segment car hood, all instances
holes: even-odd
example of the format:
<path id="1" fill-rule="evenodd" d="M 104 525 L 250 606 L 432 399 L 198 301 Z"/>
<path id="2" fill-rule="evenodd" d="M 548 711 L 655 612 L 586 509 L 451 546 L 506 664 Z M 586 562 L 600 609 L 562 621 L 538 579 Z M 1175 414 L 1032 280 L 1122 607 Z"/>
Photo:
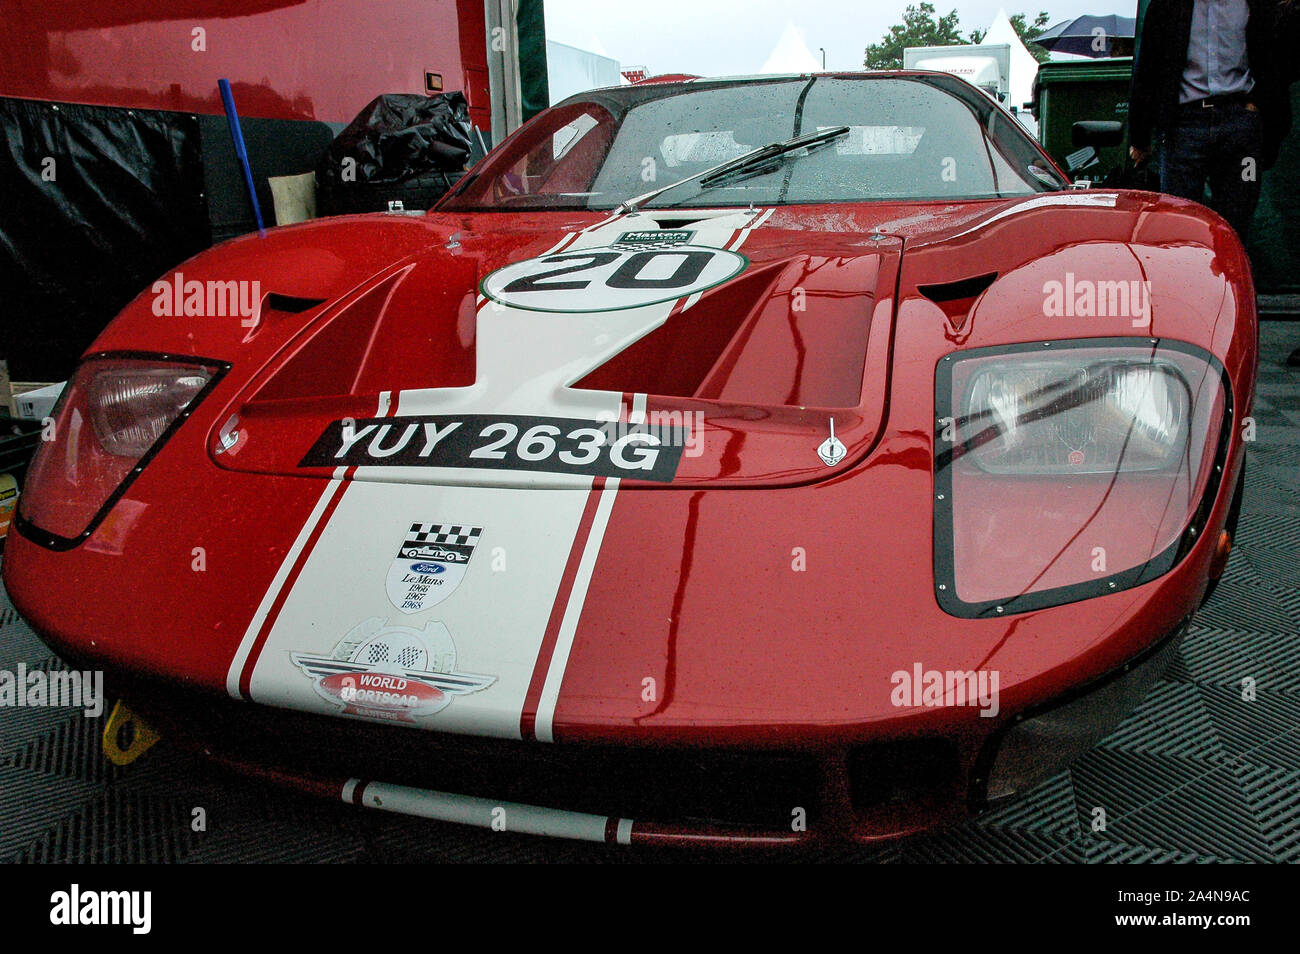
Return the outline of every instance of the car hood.
<path id="1" fill-rule="evenodd" d="M 1005 218 L 1013 226 L 996 251 L 1020 261 L 1052 246 L 1043 219 L 1071 206 L 1115 215 L 1116 195 L 1054 194 L 1015 200 L 784 208 L 655 211 L 623 216 L 494 213 L 348 217 L 293 227 L 228 243 L 187 263 L 135 303 L 98 343 L 99 350 L 138 349 L 140 339 L 175 343 L 164 350 L 231 362 L 234 393 L 218 417 L 208 451 L 224 469 L 324 477 L 336 466 L 352 467 L 352 479 L 525 487 L 583 487 L 595 476 L 619 476 L 635 487 L 777 486 L 828 478 L 853 467 L 877 444 L 884 419 L 901 279 L 938 305 L 933 320 L 950 322 L 957 343 L 968 311 L 998 275 L 987 233 Z M 671 447 L 654 474 L 570 468 L 556 462 L 469 456 L 513 428 L 522 436 L 538 425 L 562 438 L 579 428 L 611 424 L 643 425 Z M 200 330 L 163 328 L 145 308 L 162 288 L 233 280 L 256 284 L 257 313 L 240 317 L 204 316 Z M 455 424 L 454 441 L 427 455 L 428 441 Z M 916 257 L 913 277 L 902 266 Z"/>
<path id="2" fill-rule="evenodd" d="M 214 443 L 213 458 L 223 467 L 267 473 L 327 474 L 336 465 L 355 467 L 354 479 L 528 487 L 579 487 L 600 475 L 653 485 L 713 483 L 752 485 L 806 481 L 852 465 L 874 443 L 882 417 L 888 342 L 902 239 L 846 229 L 818 236 L 770 225 L 771 210 L 724 210 L 662 216 L 640 213 L 576 228 L 500 228 L 502 217 L 480 216 L 463 228 L 440 220 L 442 234 L 319 306 L 319 311 L 268 360 L 228 407 L 235 444 Z M 566 465 L 560 459 L 586 456 L 563 437 L 581 429 L 604 428 L 613 443 L 619 422 L 641 425 L 664 445 L 655 471 Z M 538 428 L 561 439 L 557 450 L 539 442 L 527 460 L 494 440 Z M 834 426 L 838 446 L 829 466 L 816 453 Z M 425 455 L 427 439 L 457 429 L 452 441 Z"/>

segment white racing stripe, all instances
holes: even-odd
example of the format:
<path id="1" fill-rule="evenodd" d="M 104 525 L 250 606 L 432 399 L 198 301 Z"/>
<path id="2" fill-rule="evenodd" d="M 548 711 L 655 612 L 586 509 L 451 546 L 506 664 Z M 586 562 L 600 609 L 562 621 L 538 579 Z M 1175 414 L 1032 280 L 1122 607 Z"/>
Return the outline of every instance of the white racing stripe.
<path id="1" fill-rule="evenodd" d="M 733 251 L 738 250 L 744 243 L 753 230 L 762 226 L 775 213 L 775 208 L 769 208 L 755 213 L 727 248 Z"/>
<path id="2" fill-rule="evenodd" d="M 638 393 L 634 395 L 632 408 L 630 412 L 628 422 L 631 424 L 643 423 L 646 419 L 646 413 L 648 396 L 644 393 Z"/>
<path id="3" fill-rule="evenodd" d="M 351 483 L 286 598 L 253 672 L 250 692 L 257 702 L 339 715 L 344 705 L 317 692 L 311 679 L 294 661 L 292 653 L 332 656 L 347 633 L 367 619 L 418 630 L 435 621 L 445 626 L 454 644 L 453 671 L 495 677 L 489 688 L 454 698 L 442 711 L 416 718 L 415 725 L 454 732 L 519 739 L 521 714 L 548 622 L 589 491 L 560 490 L 531 494 L 510 488 L 357 482 Z M 444 601 L 408 615 L 388 601 L 385 577 L 413 522 L 483 528 L 462 580 Z"/>
<path id="4" fill-rule="evenodd" d="M 580 616 L 618 488 L 618 479 L 609 480 L 601 492 L 592 526 L 577 572 L 548 669 L 537 710 L 535 733 L 539 741 L 554 742 L 553 723 L 556 705 Z"/>
<path id="5" fill-rule="evenodd" d="M 227 691 L 233 698 L 241 698 L 239 686 L 240 677 L 253 645 L 265 621 L 293 566 L 316 527 L 328 504 L 344 485 L 342 478 L 347 468 L 335 468 L 333 474 L 276 573 L 241 641 L 227 675 Z"/>
<path id="6" fill-rule="evenodd" d="M 487 688 L 454 696 L 442 709 L 398 721 L 442 731 L 519 738 L 530 690 L 536 695 L 535 737 L 552 741 L 556 708 L 585 599 L 618 490 L 616 477 L 604 482 L 580 553 L 572 553 L 592 491 L 592 476 L 512 470 L 361 466 L 341 483 L 337 472 L 262 602 L 231 669 L 227 685 L 236 695 L 242 670 L 276 596 L 340 483 L 348 485 L 287 593 L 252 667 L 250 694 L 257 702 L 338 715 L 345 707 L 293 661 L 305 655 L 327 656 L 355 651 L 343 637 L 364 626 L 429 632 L 428 627 L 444 626 L 454 644 L 453 655 L 439 654 L 439 669 L 491 677 Z M 676 301 L 614 311 L 548 315 L 484 300 L 477 314 L 475 383 L 469 387 L 408 390 L 382 401 L 380 416 L 479 414 L 517 414 L 596 421 L 618 421 L 623 405 L 623 393 L 577 390 L 568 386 L 668 320 Z M 414 523 L 483 528 L 461 580 L 442 601 L 409 615 L 388 601 L 384 578 Z M 772 212 L 692 210 L 693 245 L 733 249 Z M 645 213 L 608 220 L 581 232 L 565 249 L 608 247 L 625 232 L 659 228 Z M 646 394 L 633 396 L 632 422 L 646 418 Z M 554 612 L 561 614 L 552 649 L 543 652 Z M 565 605 L 556 606 L 566 572 L 574 574 Z"/>

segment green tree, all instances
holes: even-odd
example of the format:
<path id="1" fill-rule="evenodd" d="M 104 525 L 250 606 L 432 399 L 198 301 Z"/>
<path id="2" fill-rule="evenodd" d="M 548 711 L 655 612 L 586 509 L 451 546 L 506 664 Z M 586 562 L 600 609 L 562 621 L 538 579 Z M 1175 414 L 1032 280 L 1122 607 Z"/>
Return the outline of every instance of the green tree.
<path id="1" fill-rule="evenodd" d="M 901 69 L 903 65 L 903 50 L 908 47 L 950 45 L 966 43 L 960 31 L 958 14 L 955 9 L 945 15 L 936 17 L 936 9 L 933 3 L 922 2 L 907 6 L 903 16 L 903 23 L 892 27 L 879 43 L 868 46 L 865 52 L 864 66 L 869 69 Z"/>
<path id="2" fill-rule="evenodd" d="M 1050 17 L 1048 13 L 1039 11 L 1032 24 L 1028 22 L 1027 14 L 1021 13 L 1009 17 L 1010 21 L 1017 34 L 1026 45 L 1029 51 L 1040 63 L 1049 60 L 1049 52 L 1042 47 L 1036 45 L 1034 41 L 1044 30 L 1050 22 Z M 971 43 L 979 44 L 988 31 L 973 30 L 969 35 Z"/>

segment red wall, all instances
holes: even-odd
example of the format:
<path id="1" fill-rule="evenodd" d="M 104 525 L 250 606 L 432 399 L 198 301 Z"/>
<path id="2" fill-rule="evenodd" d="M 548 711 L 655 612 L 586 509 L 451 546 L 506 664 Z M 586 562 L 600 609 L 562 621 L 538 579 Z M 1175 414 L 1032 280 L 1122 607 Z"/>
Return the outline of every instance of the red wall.
<path id="1" fill-rule="evenodd" d="M 0 0 L 0 95 L 46 100 L 209 113 L 222 112 L 216 81 L 223 76 L 231 80 L 241 116 L 347 122 L 380 92 L 424 92 L 426 70 L 441 73 L 445 90 L 465 90 L 476 124 L 490 126 L 483 1 L 479 0 L 164 0 Z M 194 51 L 192 31 L 199 26 L 206 32 L 206 51 Z"/>

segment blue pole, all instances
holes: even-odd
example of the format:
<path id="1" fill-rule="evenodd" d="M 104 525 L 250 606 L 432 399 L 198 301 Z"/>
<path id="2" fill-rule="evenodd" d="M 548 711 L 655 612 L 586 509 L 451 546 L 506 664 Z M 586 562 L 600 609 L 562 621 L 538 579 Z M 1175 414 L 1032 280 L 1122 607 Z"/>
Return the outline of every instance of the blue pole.
<path id="1" fill-rule="evenodd" d="M 259 233 L 264 235 L 265 229 L 246 149 L 229 81 L 222 77 L 218 83 L 235 150 L 236 157 L 241 166 Z"/>

